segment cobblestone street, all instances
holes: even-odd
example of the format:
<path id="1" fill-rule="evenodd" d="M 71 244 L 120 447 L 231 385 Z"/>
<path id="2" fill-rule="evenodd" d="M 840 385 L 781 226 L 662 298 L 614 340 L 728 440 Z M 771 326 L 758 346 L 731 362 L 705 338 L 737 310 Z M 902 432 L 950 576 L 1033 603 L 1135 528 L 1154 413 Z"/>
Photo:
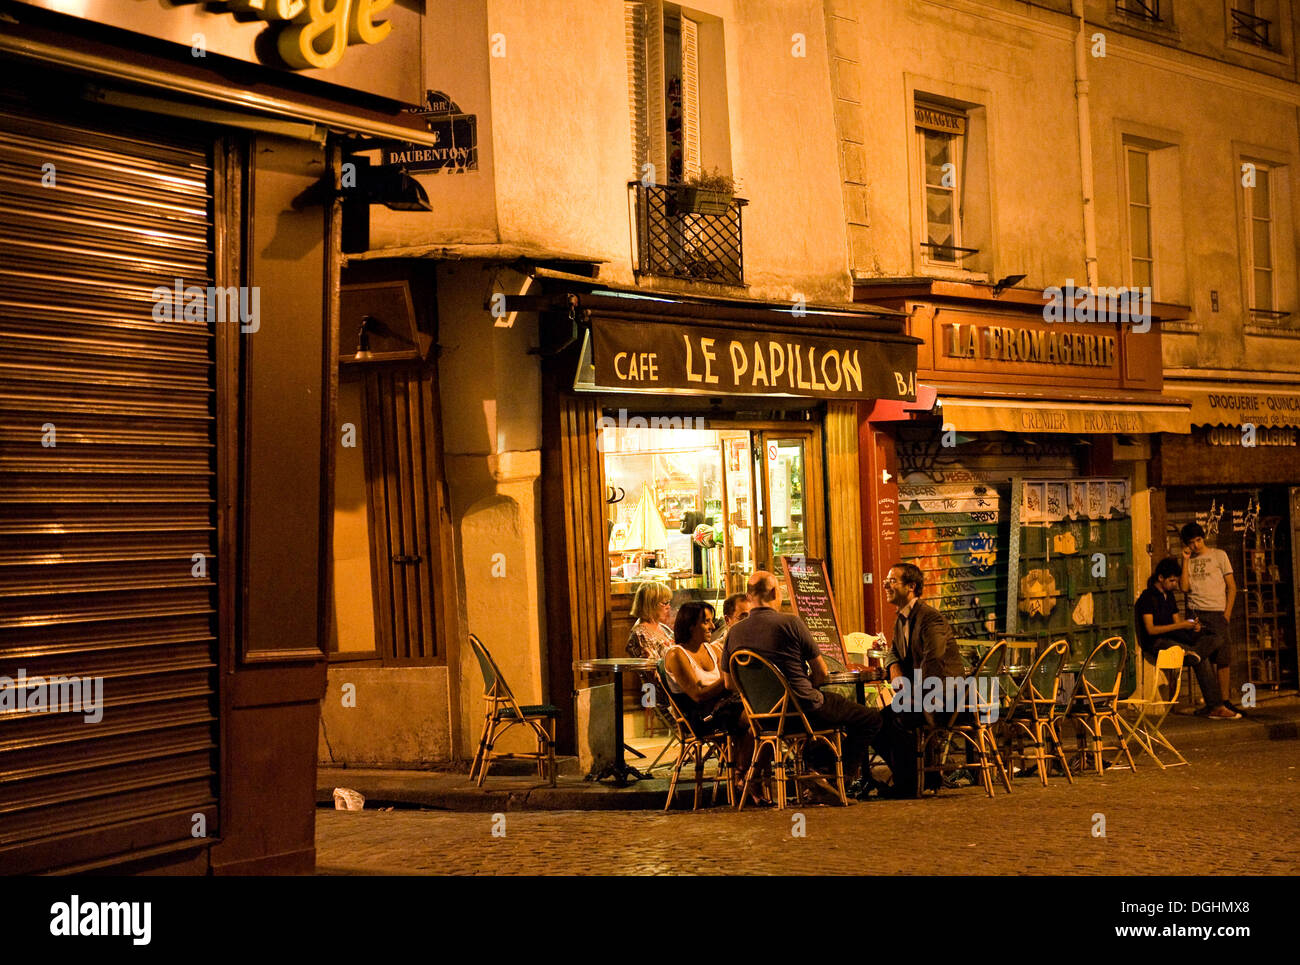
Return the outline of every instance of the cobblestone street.
<path id="1" fill-rule="evenodd" d="M 1183 748 L 1192 765 L 1163 771 L 1139 760 L 1139 771 L 1082 775 L 1073 787 L 1057 777 L 1045 789 L 1035 780 L 1018 779 L 1010 796 L 1001 791 L 990 801 L 977 786 L 918 801 L 856 803 L 847 809 L 821 806 L 783 812 L 716 809 L 698 812 L 509 812 L 504 815 L 504 836 L 493 836 L 494 815 L 404 810 L 348 812 L 320 809 L 317 815 L 317 869 L 324 874 L 1023 874 L 1295 875 L 1300 867 L 1300 743 L 1285 741 L 1242 741 L 1205 750 Z M 1105 837 L 1093 836 L 1095 815 L 1104 816 Z M 806 836 L 795 836 L 796 814 L 804 815 Z M 862 841 L 869 832 L 873 844 L 868 854 Z"/>

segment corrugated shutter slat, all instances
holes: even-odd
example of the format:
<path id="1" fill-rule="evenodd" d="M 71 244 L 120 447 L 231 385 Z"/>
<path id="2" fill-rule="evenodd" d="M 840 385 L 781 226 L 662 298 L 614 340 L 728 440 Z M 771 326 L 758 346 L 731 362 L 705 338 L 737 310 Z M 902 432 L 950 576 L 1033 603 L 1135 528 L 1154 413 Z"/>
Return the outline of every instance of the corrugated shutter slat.
<path id="1" fill-rule="evenodd" d="M 42 713 L 0 709 L 0 868 L 24 870 L 24 846 L 48 855 L 51 839 L 109 825 L 175 815 L 177 842 L 190 836 L 187 813 L 211 812 L 217 798 L 216 633 L 215 325 L 154 319 L 155 288 L 214 285 L 212 146 L 117 120 L 43 117 L 15 98 L 0 98 L 0 675 L 102 679 L 102 721 L 89 723 L 86 711 Z M 205 556 L 206 575 L 192 575 L 195 553 Z"/>

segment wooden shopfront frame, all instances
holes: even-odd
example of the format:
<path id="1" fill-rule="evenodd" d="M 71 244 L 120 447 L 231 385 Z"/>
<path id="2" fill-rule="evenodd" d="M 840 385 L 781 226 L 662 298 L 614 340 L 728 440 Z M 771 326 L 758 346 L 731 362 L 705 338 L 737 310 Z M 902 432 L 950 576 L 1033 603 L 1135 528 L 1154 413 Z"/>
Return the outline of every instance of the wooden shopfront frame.
<path id="1" fill-rule="evenodd" d="M 724 386 L 682 392 L 669 387 L 642 393 L 615 391 L 594 385 L 589 332 L 581 330 L 585 304 L 607 316 L 634 320 L 667 332 L 682 329 L 734 332 L 739 340 L 779 330 L 791 343 L 817 344 L 814 339 L 855 340 L 862 348 L 864 388 L 869 374 L 882 397 L 909 400 L 915 396 L 914 340 L 903 333 L 901 315 L 875 309 L 819 310 L 810 305 L 808 318 L 792 319 L 788 306 L 740 305 L 712 300 L 661 300 L 633 302 L 588 293 L 534 308 L 544 312 L 540 353 L 543 358 L 543 526 L 547 551 L 546 573 L 549 694 L 553 702 L 564 702 L 572 690 L 574 660 L 624 655 L 630 601 L 615 601 L 611 593 L 605 530 L 606 478 L 597 439 L 605 409 L 673 415 L 704 417 L 708 429 L 746 429 L 764 441 L 805 434 L 806 553 L 826 558 L 847 632 L 862 629 L 862 534 L 859 514 L 858 399 L 816 398 L 817 391 L 729 394 Z M 573 720 L 561 715 L 559 744 L 574 746 Z M 791 420 L 772 418 L 773 412 L 817 412 L 813 419 Z M 614 627 L 610 618 L 621 608 L 626 625 Z M 745 411 L 765 414 L 761 419 L 746 419 Z M 586 376 L 586 391 L 574 390 Z"/>

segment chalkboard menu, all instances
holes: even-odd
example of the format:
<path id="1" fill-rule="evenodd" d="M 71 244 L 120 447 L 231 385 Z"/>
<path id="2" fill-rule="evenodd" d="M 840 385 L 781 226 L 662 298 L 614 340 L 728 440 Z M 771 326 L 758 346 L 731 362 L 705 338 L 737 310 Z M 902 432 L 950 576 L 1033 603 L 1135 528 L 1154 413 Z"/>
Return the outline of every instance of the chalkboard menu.
<path id="1" fill-rule="evenodd" d="M 805 624 L 831 671 L 846 669 L 847 656 L 844 650 L 835 606 L 824 561 L 816 558 L 782 556 L 788 593 L 795 612 Z"/>

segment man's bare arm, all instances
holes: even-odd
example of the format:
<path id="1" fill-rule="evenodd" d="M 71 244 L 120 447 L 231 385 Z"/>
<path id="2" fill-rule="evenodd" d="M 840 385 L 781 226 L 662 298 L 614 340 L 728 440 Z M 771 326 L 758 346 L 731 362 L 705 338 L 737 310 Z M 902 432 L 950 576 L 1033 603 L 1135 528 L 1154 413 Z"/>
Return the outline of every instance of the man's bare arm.
<path id="1" fill-rule="evenodd" d="M 1226 604 L 1224 614 L 1226 620 L 1230 621 L 1237 594 L 1237 588 L 1234 577 L 1232 573 L 1224 574 L 1226 592 Z"/>
<path id="2" fill-rule="evenodd" d="M 823 656 L 819 655 L 810 662 L 810 676 L 814 686 L 819 687 L 823 685 L 826 681 L 829 673 L 827 665 Z"/>

